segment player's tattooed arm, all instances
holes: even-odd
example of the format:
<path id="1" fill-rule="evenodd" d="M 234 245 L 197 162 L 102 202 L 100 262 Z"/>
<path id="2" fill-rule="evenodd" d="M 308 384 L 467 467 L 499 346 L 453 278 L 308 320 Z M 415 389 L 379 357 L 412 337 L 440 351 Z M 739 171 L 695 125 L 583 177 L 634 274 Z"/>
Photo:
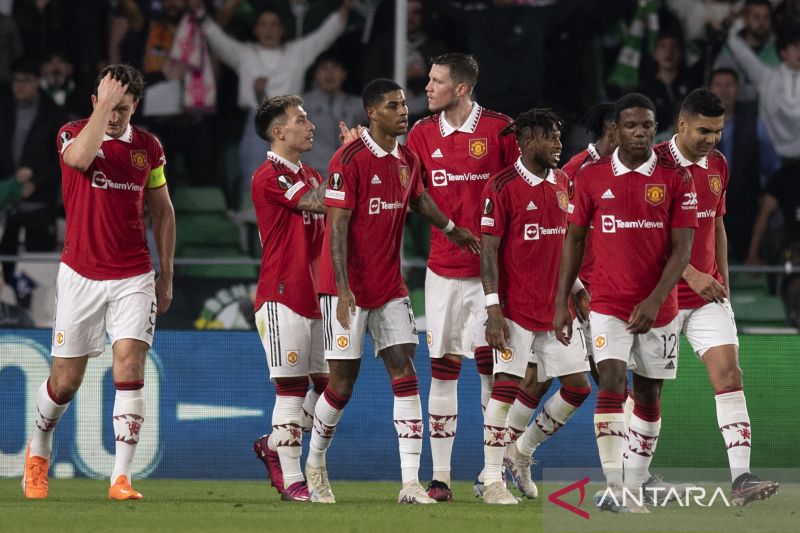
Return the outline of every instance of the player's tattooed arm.
<path id="1" fill-rule="evenodd" d="M 452 242 L 460 248 L 469 250 L 476 254 L 480 254 L 480 245 L 479 241 L 468 229 L 458 226 L 452 227 L 449 231 L 445 231 L 450 222 L 449 218 L 442 212 L 428 193 L 423 191 L 420 197 L 409 199 L 409 207 L 418 215 L 437 228 L 445 232 L 445 236 Z"/>
<path id="2" fill-rule="evenodd" d="M 306 192 L 299 201 L 296 206 L 297 210 L 313 213 L 327 213 L 327 208 L 324 204 L 324 199 L 326 188 L 324 185 L 312 189 Z"/>
<path id="3" fill-rule="evenodd" d="M 498 263 L 497 258 L 501 237 L 484 233 L 481 238 L 481 279 L 485 295 L 498 295 Z M 487 301 L 487 308 L 488 319 L 486 324 L 485 335 L 488 344 L 497 350 L 505 350 L 507 341 L 510 334 L 507 322 L 504 318 L 499 303 Z"/>
<path id="4" fill-rule="evenodd" d="M 568 229 L 562 254 L 557 287 L 556 305 L 553 323 L 555 333 L 557 338 L 562 344 L 569 345 L 572 334 L 572 318 L 568 305 L 569 298 L 583 260 L 586 234 L 589 228 L 570 223 Z"/>
<path id="5" fill-rule="evenodd" d="M 347 247 L 349 224 L 352 212 L 346 209 L 331 207 L 329 212 L 330 222 L 330 251 L 337 289 L 338 300 L 336 314 L 338 320 L 344 329 L 349 329 L 351 316 L 355 314 L 356 301 L 349 285 L 348 268 L 348 251 Z"/>

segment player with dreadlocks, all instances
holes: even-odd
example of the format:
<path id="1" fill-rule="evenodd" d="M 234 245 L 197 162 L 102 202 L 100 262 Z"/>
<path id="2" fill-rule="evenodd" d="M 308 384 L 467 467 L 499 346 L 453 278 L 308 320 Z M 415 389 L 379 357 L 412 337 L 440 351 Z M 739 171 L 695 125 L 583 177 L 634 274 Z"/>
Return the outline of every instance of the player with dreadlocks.
<path id="1" fill-rule="evenodd" d="M 518 503 L 501 481 L 501 467 L 505 457 L 523 495 L 534 499 L 538 492 L 530 471 L 533 449 L 561 428 L 591 392 L 585 372 L 589 369 L 584 341 L 578 334 L 565 346 L 557 340 L 552 327 L 558 270 L 567 227 L 569 177 L 556 168 L 561 154 L 561 120 L 549 109 L 532 109 L 521 114 L 503 133 L 515 135 L 521 154 L 516 162 L 492 177 L 485 187 L 481 228 L 481 278 L 486 298 L 488 320 L 485 333 L 487 341 L 494 349 L 494 383 L 484 418 L 485 503 L 512 504 Z M 520 428 L 525 428 L 533 410 L 534 397 L 529 393 L 537 387 L 537 379 L 544 381 L 559 377 L 562 387 L 544 406 L 541 415 L 520 437 Z M 588 314 L 588 295 L 578 280 L 572 291 L 583 312 Z M 521 404 L 514 421 L 508 420 L 512 404 Z M 506 454 L 506 443 L 516 441 Z"/>

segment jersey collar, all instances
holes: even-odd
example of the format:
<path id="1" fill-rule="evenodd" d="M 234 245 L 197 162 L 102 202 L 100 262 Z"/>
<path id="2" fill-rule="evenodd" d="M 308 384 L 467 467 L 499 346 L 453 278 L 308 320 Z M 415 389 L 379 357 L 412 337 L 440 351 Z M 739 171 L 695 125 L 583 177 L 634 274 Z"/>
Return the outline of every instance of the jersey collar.
<path id="1" fill-rule="evenodd" d="M 119 140 L 126 143 L 130 144 L 132 141 L 132 128 L 129 122 L 126 129 L 120 137 L 116 138 L 111 137 L 105 134 L 104 134 L 103 138 L 103 142 L 115 140 Z"/>
<path id="2" fill-rule="evenodd" d="M 696 164 L 702 168 L 708 170 L 708 160 L 706 155 L 695 163 L 690 161 L 684 157 L 677 145 L 676 139 L 677 135 L 674 135 L 668 142 L 668 146 L 671 153 L 676 162 L 682 167 L 689 167 L 694 164 Z"/>
<path id="3" fill-rule="evenodd" d="M 651 176 L 655 169 L 657 161 L 657 157 L 654 151 L 651 148 L 651 154 L 647 161 L 646 161 L 636 169 L 629 169 L 622 163 L 619 157 L 619 148 L 616 148 L 613 153 L 611 162 L 612 166 L 612 171 L 616 177 L 629 172 L 636 172 L 647 176 Z"/>
<path id="4" fill-rule="evenodd" d="M 279 155 L 272 151 L 268 151 L 267 158 L 277 163 L 282 164 L 289 168 L 293 173 L 298 173 L 302 166 L 302 162 L 300 165 L 297 165 Z"/>
<path id="5" fill-rule="evenodd" d="M 447 122 L 444 111 L 440 112 L 439 121 L 441 136 L 446 137 L 457 131 L 468 133 L 474 133 L 481 115 L 482 113 L 482 108 L 477 103 L 473 102 L 471 111 L 464 123 L 456 129 Z"/>
<path id="6" fill-rule="evenodd" d="M 589 143 L 587 147 L 587 151 L 594 161 L 598 161 L 601 157 L 597 151 L 594 143 Z"/>
<path id="7" fill-rule="evenodd" d="M 543 179 L 533 173 L 526 168 L 522 162 L 521 158 L 520 156 L 514 164 L 515 168 L 519 174 L 526 182 L 535 187 L 544 181 L 555 185 L 556 181 L 553 169 L 547 169 L 546 178 Z"/>
<path id="8" fill-rule="evenodd" d="M 398 144 L 396 141 L 394 147 L 391 152 L 387 152 L 380 147 L 372 138 L 369 133 L 368 127 L 361 132 L 361 138 L 366 145 L 372 152 L 377 158 L 382 158 L 390 154 L 396 158 L 400 159 L 398 148 Z"/>

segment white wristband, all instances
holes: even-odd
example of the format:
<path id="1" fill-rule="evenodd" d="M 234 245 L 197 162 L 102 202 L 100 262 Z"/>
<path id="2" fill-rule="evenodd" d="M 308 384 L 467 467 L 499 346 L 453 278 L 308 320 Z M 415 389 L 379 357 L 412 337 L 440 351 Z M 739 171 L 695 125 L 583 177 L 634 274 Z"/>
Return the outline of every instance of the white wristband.
<path id="1" fill-rule="evenodd" d="M 455 223 L 450 219 L 449 219 L 447 224 L 441 229 L 442 232 L 446 234 L 450 233 L 455 227 Z"/>
<path id="2" fill-rule="evenodd" d="M 489 293 L 491 294 L 486 294 L 485 297 L 486 307 L 489 307 L 493 305 L 498 305 L 500 304 L 499 297 L 498 293 Z"/>
<path id="3" fill-rule="evenodd" d="M 574 296 L 582 290 L 584 290 L 584 286 L 580 279 L 576 278 L 571 290 L 571 294 Z"/>

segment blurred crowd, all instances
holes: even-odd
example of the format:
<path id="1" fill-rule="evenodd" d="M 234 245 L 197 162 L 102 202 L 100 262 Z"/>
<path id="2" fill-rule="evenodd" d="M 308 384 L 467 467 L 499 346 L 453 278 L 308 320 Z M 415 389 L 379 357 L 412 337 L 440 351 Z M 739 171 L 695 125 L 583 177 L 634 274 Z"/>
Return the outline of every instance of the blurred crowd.
<path id="1" fill-rule="evenodd" d="M 231 210 L 247 208 L 250 174 L 264 159 L 267 148 L 252 127 L 254 110 L 267 95 L 302 94 L 307 112 L 316 125 L 315 145 L 305 161 L 325 173 L 329 158 L 338 145 L 338 121 L 353 125 L 366 121 L 358 94 L 367 80 L 393 75 L 394 1 L 367 0 L 0 0 L 0 212 L 4 213 L 0 255 L 14 255 L 22 242 L 27 251 L 54 251 L 57 246 L 56 220 L 63 216 L 55 136 L 60 124 L 91 113 L 90 96 L 96 74 L 106 63 L 127 62 L 143 71 L 149 87 L 133 121 L 157 134 L 166 149 L 170 187 L 200 185 L 221 187 Z M 427 114 L 426 84 L 430 58 L 450 50 L 474 54 L 482 70 L 475 98 L 483 105 L 513 116 L 534 106 L 552 107 L 566 122 L 564 161 L 585 147 L 589 135 L 578 122 L 588 108 L 631 91 L 643 92 L 655 102 L 661 140 L 672 135 L 675 115 L 685 94 L 704 84 L 719 94 L 728 110 L 721 149 L 731 168 L 727 223 L 732 263 L 784 262 L 800 253 L 800 188 L 794 182 L 800 172 L 800 0 L 491 0 L 487 1 L 409 0 L 407 14 L 407 96 L 413 120 Z M 18 285 L 13 265 L 5 265 L 5 280 Z"/>

